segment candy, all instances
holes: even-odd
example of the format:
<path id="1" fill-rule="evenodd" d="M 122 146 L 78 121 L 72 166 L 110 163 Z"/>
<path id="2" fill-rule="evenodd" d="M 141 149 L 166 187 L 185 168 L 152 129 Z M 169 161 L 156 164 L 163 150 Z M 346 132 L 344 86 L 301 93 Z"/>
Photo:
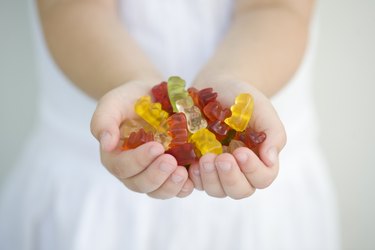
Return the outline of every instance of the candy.
<path id="1" fill-rule="evenodd" d="M 197 157 L 195 153 L 194 146 L 194 145 L 190 143 L 186 143 L 184 144 L 176 145 L 165 152 L 169 154 L 170 154 L 176 158 L 178 165 L 183 166 L 189 165 L 193 163 L 197 160 Z"/>
<path id="2" fill-rule="evenodd" d="M 245 130 L 250 120 L 253 110 L 254 104 L 253 99 L 251 95 L 246 93 L 245 93 L 238 95 L 235 100 L 235 104 L 231 106 L 231 110 L 232 114 L 230 117 L 225 119 L 224 122 L 237 131 L 241 131 Z"/>
<path id="3" fill-rule="evenodd" d="M 215 92 L 213 92 L 213 88 L 206 88 L 199 91 L 196 88 L 192 87 L 188 89 L 188 92 L 192 98 L 196 106 L 197 106 L 201 109 L 203 109 L 207 104 L 216 100 L 218 94 Z"/>
<path id="4" fill-rule="evenodd" d="M 204 128 L 191 135 L 189 141 L 191 141 L 200 152 L 203 156 L 204 155 L 208 153 L 221 154 L 222 152 L 222 147 L 221 143 L 217 140 L 214 134 L 207 129 L 205 128 Z"/>
<path id="5" fill-rule="evenodd" d="M 228 131 L 226 137 L 222 140 L 221 141 L 222 145 L 224 145 L 228 146 L 231 140 L 236 137 L 237 133 L 235 130 L 232 129 Z"/>
<path id="6" fill-rule="evenodd" d="M 248 148 L 253 149 L 254 149 L 266 139 L 266 134 L 263 132 L 258 132 L 254 130 L 249 127 L 244 131 L 238 134 L 236 137 L 244 143 Z"/>
<path id="7" fill-rule="evenodd" d="M 184 144 L 188 142 L 188 131 L 186 118 L 184 114 L 182 113 L 175 113 L 167 119 L 167 123 L 169 128 L 168 133 L 171 137 L 172 139 L 169 146 L 171 148 L 175 147 L 175 146 Z"/>
<path id="8" fill-rule="evenodd" d="M 203 111 L 204 115 L 206 116 L 208 120 L 213 121 L 218 121 L 216 120 L 222 121 L 231 116 L 231 111 L 227 108 L 223 108 L 219 102 L 217 101 L 213 101 L 204 106 Z"/>
<path id="9" fill-rule="evenodd" d="M 195 106 L 193 101 L 191 97 L 187 96 L 186 98 L 178 100 L 176 104 L 178 111 L 184 113 L 186 117 L 188 129 L 191 133 L 194 133 L 203 128 L 207 128 L 207 122 L 202 116 L 200 109 L 196 106 Z"/>
<path id="10" fill-rule="evenodd" d="M 218 120 L 209 123 L 207 128 L 212 132 L 213 132 L 218 140 L 223 140 L 225 139 L 228 132 L 231 128 L 226 124 L 225 123 Z"/>
<path id="11" fill-rule="evenodd" d="M 220 102 L 216 100 L 218 95 L 211 87 L 200 90 L 193 87 L 185 91 L 185 81 L 179 77 L 173 76 L 166 82 L 162 82 L 154 86 L 151 90 L 152 95 L 155 102 L 153 103 L 150 96 L 144 96 L 138 99 L 134 106 L 136 114 L 140 117 L 123 121 L 120 127 L 120 138 L 124 140 L 121 150 L 133 149 L 149 141 L 156 141 L 163 145 L 167 153 L 175 157 L 179 165 L 189 165 L 197 161 L 203 155 L 209 153 L 220 154 L 224 152 L 231 153 L 239 147 L 248 147 L 258 155 L 259 146 L 266 138 L 266 133 L 252 130 L 248 125 L 252 115 L 254 103 L 251 94 L 239 94 L 230 109 L 223 107 Z"/>
<path id="12" fill-rule="evenodd" d="M 142 128 L 136 132 L 132 132 L 128 138 L 125 138 L 122 148 L 124 150 L 133 149 L 143 144 L 154 140 L 154 137 L 152 132 L 144 132 L 146 131 Z"/>
<path id="13" fill-rule="evenodd" d="M 246 146 L 245 143 L 241 142 L 243 141 L 235 140 L 231 140 L 231 143 L 230 141 L 227 151 L 228 149 L 228 153 L 233 153 L 235 150 L 236 149 L 240 147 L 244 147 Z"/>
<path id="14" fill-rule="evenodd" d="M 147 132 L 155 132 L 155 129 L 150 125 L 142 119 L 138 118 L 133 118 L 135 119 L 127 119 L 124 121 L 122 123 L 120 127 L 120 137 L 121 139 L 128 138 L 132 132 L 136 132 L 141 128 L 142 128 Z"/>
<path id="15" fill-rule="evenodd" d="M 171 103 L 169 99 L 168 93 L 168 89 L 167 82 L 164 81 L 159 84 L 154 86 L 151 90 L 151 92 L 156 102 L 157 102 L 161 103 L 163 110 L 167 111 L 170 115 L 173 111 L 173 109 Z"/>
<path id="16" fill-rule="evenodd" d="M 169 146 L 171 142 L 172 138 L 167 133 L 163 133 L 155 132 L 154 137 L 154 141 L 158 142 L 163 145 L 163 146 L 165 150 L 169 149 Z"/>
<path id="17" fill-rule="evenodd" d="M 160 103 L 152 103 L 151 101 L 151 97 L 149 96 L 144 96 L 140 98 L 136 101 L 135 108 L 135 112 L 147 122 L 154 127 L 157 131 L 162 132 L 166 132 L 168 128 L 167 127 L 166 119 L 167 119 L 169 115 L 166 111 L 162 110 L 161 105 Z"/>
<path id="18" fill-rule="evenodd" d="M 173 112 L 179 112 L 176 105 L 176 102 L 181 99 L 185 99 L 188 95 L 188 93 L 185 89 L 185 81 L 179 77 L 175 76 L 173 76 L 168 79 L 167 87 L 168 89 L 168 94 L 170 102 L 173 108 Z"/>

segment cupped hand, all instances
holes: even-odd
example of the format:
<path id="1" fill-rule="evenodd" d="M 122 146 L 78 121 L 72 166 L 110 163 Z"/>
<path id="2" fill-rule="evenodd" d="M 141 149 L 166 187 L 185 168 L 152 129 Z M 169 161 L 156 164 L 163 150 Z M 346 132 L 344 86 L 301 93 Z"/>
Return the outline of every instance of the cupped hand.
<path id="1" fill-rule="evenodd" d="M 224 81 L 222 82 L 208 82 L 204 84 L 197 84 L 194 86 L 200 89 L 207 87 L 211 87 L 219 94 L 218 99 L 224 107 L 230 107 L 234 102 L 236 96 L 241 93 L 250 93 L 254 99 L 254 110 L 249 126 L 256 130 L 265 132 L 267 136 L 266 140 L 260 145 L 258 154 L 245 147 L 237 148 L 232 154 L 224 153 L 220 155 L 208 154 L 201 157 L 198 163 L 192 165 L 189 170 L 189 175 L 195 186 L 198 190 L 203 190 L 209 195 L 215 197 L 224 197 L 228 196 L 234 199 L 241 199 L 252 195 L 256 189 L 266 188 L 274 181 L 277 176 L 279 168 L 279 159 L 278 155 L 286 143 L 286 134 L 283 125 L 278 116 L 269 99 L 254 87 L 247 83 L 239 81 Z"/>
<path id="2" fill-rule="evenodd" d="M 97 138 L 100 143 L 101 160 L 104 166 L 128 188 L 136 192 L 145 193 L 150 196 L 155 198 L 164 199 L 175 197 L 183 197 L 187 196 L 193 191 L 194 187 L 192 182 L 188 177 L 188 173 L 185 167 L 177 165 L 175 158 L 169 154 L 165 154 L 163 146 L 156 142 L 150 142 L 140 146 L 135 149 L 124 151 L 120 150 L 120 125 L 126 119 L 130 119 L 135 117 L 134 106 L 136 99 L 144 95 L 148 94 L 153 85 L 138 81 L 133 81 L 125 84 L 110 91 L 101 98 L 93 115 L 91 123 L 91 130 L 93 135 Z"/>

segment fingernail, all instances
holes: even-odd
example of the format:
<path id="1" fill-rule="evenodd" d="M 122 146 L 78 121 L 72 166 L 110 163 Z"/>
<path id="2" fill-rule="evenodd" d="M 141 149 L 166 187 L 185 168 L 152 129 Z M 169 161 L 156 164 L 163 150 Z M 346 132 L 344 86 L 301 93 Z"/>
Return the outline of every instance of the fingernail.
<path id="1" fill-rule="evenodd" d="M 216 164 L 222 171 L 227 172 L 231 169 L 231 164 L 227 162 L 216 162 Z"/>
<path id="2" fill-rule="evenodd" d="M 111 140 L 112 136 L 111 135 L 108 131 L 105 131 L 101 134 L 100 139 L 100 146 L 103 151 L 109 151 L 110 149 L 111 144 Z"/>
<path id="3" fill-rule="evenodd" d="M 205 172 L 209 173 L 213 171 L 214 169 L 214 165 L 211 163 L 204 163 L 202 164 L 205 171 Z"/>
<path id="4" fill-rule="evenodd" d="M 175 168 L 171 165 L 166 163 L 161 163 L 159 166 L 160 170 L 163 172 L 169 173 L 173 171 L 174 169 Z"/>
<path id="5" fill-rule="evenodd" d="M 268 160 L 268 164 L 266 164 L 270 167 L 273 166 L 276 162 L 278 157 L 278 153 L 276 148 L 274 147 L 272 147 L 268 150 L 267 154 Z"/>
<path id="6" fill-rule="evenodd" d="M 248 158 L 248 156 L 244 153 L 240 153 L 236 155 L 236 157 L 237 161 L 241 164 L 245 164 L 247 162 Z"/>
<path id="7" fill-rule="evenodd" d="M 177 184 L 181 182 L 184 178 L 183 177 L 179 175 L 173 174 L 171 178 L 173 182 Z"/>
<path id="8" fill-rule="evenodd" d="M 162 147 L 154 145 L 155 146 L 152 146 L 149 150 L 149 154 L 152 156 L 157 156 L 163 153 L 164 151 L 164 149 Z"/>

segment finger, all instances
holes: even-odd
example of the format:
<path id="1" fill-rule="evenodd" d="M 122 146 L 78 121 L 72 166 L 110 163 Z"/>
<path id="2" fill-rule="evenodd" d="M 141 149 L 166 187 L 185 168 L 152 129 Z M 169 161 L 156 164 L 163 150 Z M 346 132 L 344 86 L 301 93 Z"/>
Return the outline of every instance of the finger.
<path id="1" fill-rule="evenodd" d="M 137 82 L 133 83 L 128 83 L 121 86 L 110 91 L 101 98 L 93 115 L 90 126 L 92 134 L 97 138 L 103 151 L 109 152 L 115 149 L 118 143 L 120 136 L 120 132 L 119 128 L 121 124 L 126 118 L 130 118 L 134 116 L 133 106 L 135 102 L 136 98 L 147 92 L 145 85 L 141 82 Z M 131 90 L 132 95 L 128 96 Z M 137 88 L 133 87 L 137 84 Z"/>
<path id="2" fill-rule="evenodd" d="M 137 175 L 153 162 L 156 158 L 164 153 L 164 149 L 162 145 L 156 142 L 149 142 L 134 149 L 125 151 L 121 151 L 119 150 L 111 152 L 101 151 L 101 159 L 104 166 L 115 176 L 121 180 Z"/>
<path id="3" fill-rule="evenodd" d="M 97 138 L 103 151 L 109 152 L 115 149 L 118 143 L 120 137 L 120 133 L 119 128 L 124 116 L 119 108 L 123 106 L 120 101 L 113 97 L 113 94 L 109 93 L 101 99 L 98 103 L 97 107 L 93 115 L 90 126 L 92 134 Z"/>
<path id="4" fill-rule="evenodd" d="M 278 155 L 280 151 L 284 148 L 287 139 L 285 129 L 277 113 L 274 108 L 264 96 L 260 96 L 256 104 L 258 108 L 255 108 L 250 122 L 250 126 L 257 131 L 261 131 L 265 132 L 266 136 L 266 140 L 260 144 L 259 150 L 259 154 L 261 159 L 266 165 L 270 167 L 278 163 Z"/>
<path id="5" fill-rule="evenodd" d="M 279 167 L 278 160 L 270 167 L 265 165 L 258 157 L 254 152 L 247 148 L 243 147 L 234 150 L 233 154 L 241 170 L 252 186 L 259 189 L 265 188 L 269 186 L 274 180 L 277 176 Z"/>
<path id="6" fill-rule="evenodd" d="M 149 193 L 159 188 L 177 168 L 177 163 L 174 157 L 168 154 L 164 154 L 160 156 L 153 162 L 142 172 L 137 175 L 123 180 L 123 183 L 129 188 L 134 191 L 142 193 Z"/>
<path id="7" fill-rule="evenodd" d="M 192 181 L 188 178 L 183 186 L 181 190 L 177 195 L 177 197 L 182 198 L 186 197 L 192 193 L 194 189 L 194 185 Z"/>
<path id="8" fill-rule="evenodd" d="M 195 188 L 202 191 L 203 189 L 203 185 L 201 179 L 200 172 L 200 168 L 198 163 L 193 163 L 189 168 L 189 176 L 193 183 Z"/>
<path id="9" fill-rule="evenodd" d="M 156 190 L 152 192 L 148 193 L 149 196 L 154 198 L 161 199 L 168 199 L 177 196 L 180 192 L 186 181 L 188 177 L 188 174 L 186 168 L 182 166 L 179 166 L 161 186 Z"/>
<path id="10" fill-rule="evenodd" d="M 248 197 L 254 193 L 255 189 L 251 186 L 249 182 L 245 176 L 241 171 L 236 161 L 232 155 L 227 153 L 225 153 L 216 157 L 215 162 L 216 167 L 219 177 L 222 186 L 226 194 L 230 197 L 234 199 L 240 199 Z"/>
<path id="11" fill-rule="evenodd" d="M 215 197 L 224 197 L 226 196 L 224 190 L 222 186 L 217 172 L 214 163 L 216 156 L 215 154 L 207 154 L 203 156 L 202 156 L 199 162 L 200 168 L 201 181 L 202 181 L 203 188 L 208 195 Z"/>

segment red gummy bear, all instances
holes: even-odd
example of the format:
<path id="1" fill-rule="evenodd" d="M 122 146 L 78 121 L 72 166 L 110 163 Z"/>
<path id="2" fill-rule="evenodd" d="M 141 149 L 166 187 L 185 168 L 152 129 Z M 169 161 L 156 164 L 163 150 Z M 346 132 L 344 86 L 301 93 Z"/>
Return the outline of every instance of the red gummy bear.
<path id="1" fill-rule="evenodd" d="M 159 84 L 154 86 L 151 90 L 153 96 L 156 102 L 157 102 L 161 103 L 162 107 L 162 109 L 166 111 L 170 114 L 174 113 L 173 112 L 173 108 L 171 104 L 169 99 L 167 86 L 167 82 L 164 81 Z"/>
<path id="2" fill-rule="evenodd" d="M 216 100 L 218 94 L 215 92 L 213 92 L 213 88 L 206 88 L 198 91 L 196 88 L 192 87 L 188 89 L 188 92 L 192 98 L 196 106 L 197 106 L 202 110 L 207 104 Z"/>
<path id="3" fill-rule="evenodd" d="M 126 150 L 133 149 L 141 145 L 151 141 L 154 141 L 154 136 L 152 132 L 148 132 L 148 133 L 142 128 L 136 132 L 132 132 L 129 136 L 129 137 L 125 139 L 123 144 L 122 146 L 122 150 Z"/>
<path id="4" fill-rule="evenodd" d="M 244 142 L 247 147 L 251 149 L 256 149 L 258 145 L 265 141 L 266 137 L 266 134 L 262 131 L 263 132 L 258 132 L 248 127 L 246 130 L 238 134 L 236 137 L 243 142 Z"/>
<path id="5" fill-rule="evenodd" d="M 168 147 L 172 148 L 176 146 L 184 144 L 188 142 L 188 131 L 186 118 L 184 114 L 182 113 L 176 113 L 172 115 L 167 119 L 167 123 L 169 128 L 168 133 L 172 138 L 172 140 Z"/>
<path id="6" fill-rule="evenodd" d="M 217 101 L 212 101 L 214 102 L 209 102 L 208 104 L 204 106 L 203 111 L 203 112 L 208 120 L 213 121 L 218 121 L 216 120 L 222 121 L 231 116 L 231 110 L 227 108 L 222 108 L 221 104 Z"/>
<path id="7" fill-rule="evenodd" d="M 183 166 L 189 165 L 193 163 L 197 160 L 197 157 L 195 153 L 194 146 L 194 145 L 190 143 L 187 143 L 183 144 L 177 145 L 169 149 L 166 153 L 170 154 L 176 158 L 178 165 Z"/>
<path id="8" fill-rule="evenodd" d="M 207 128 L 212 132 L 214 133 L 217 139 L 217 140 L 221 141 L 225 139 L 229 130 L 231 129 L 227 124 L 221 121 L 217 120 L 209 123 Z"/>

